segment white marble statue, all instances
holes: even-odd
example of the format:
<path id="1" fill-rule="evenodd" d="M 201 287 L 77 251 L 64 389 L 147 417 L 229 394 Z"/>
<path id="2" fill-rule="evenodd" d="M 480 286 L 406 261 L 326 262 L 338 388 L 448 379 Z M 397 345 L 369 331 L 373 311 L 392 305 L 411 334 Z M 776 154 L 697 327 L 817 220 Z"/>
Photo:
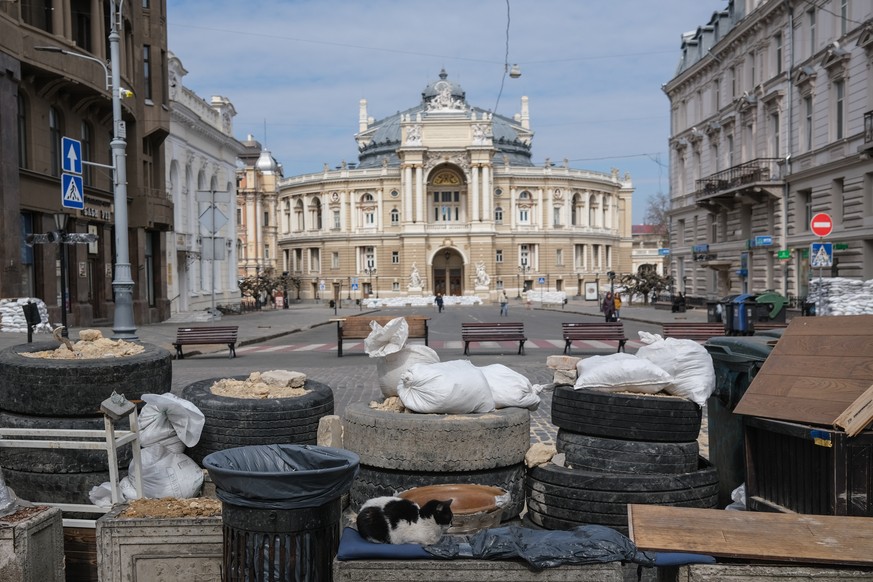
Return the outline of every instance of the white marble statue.
<path id="1" fill-rule="evenodd" d="M 411 273 L 409 279 L 409 288 L 421 288 L 422 284 L 422 279 L 418 269 L 415 263 L 413 263 Z"/>
<path id="2" fill-rule="evenodd" d="M 476 287 L 487 287 L 490 283 L 490 277 L 486 271 L 484 262 L 479 261 L 476 266 Z"/>

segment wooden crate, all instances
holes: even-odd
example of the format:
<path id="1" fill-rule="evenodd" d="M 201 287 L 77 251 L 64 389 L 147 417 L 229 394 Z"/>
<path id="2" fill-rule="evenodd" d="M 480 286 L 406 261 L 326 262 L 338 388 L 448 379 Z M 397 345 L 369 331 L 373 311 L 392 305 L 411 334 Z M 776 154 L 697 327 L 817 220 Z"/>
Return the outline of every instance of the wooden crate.
<path id="1" fill-rule="evenodd" d="M 873 432 L 866 431 L 854 437 L 848 437 L 844 431 L 811 425 L 757 418 L 747 418 L 745 422 L 746 481 L 747 508 L 754 511 L 789 511 L 805 514 L 859 516 L 873 517 L 873 481 Z"/>

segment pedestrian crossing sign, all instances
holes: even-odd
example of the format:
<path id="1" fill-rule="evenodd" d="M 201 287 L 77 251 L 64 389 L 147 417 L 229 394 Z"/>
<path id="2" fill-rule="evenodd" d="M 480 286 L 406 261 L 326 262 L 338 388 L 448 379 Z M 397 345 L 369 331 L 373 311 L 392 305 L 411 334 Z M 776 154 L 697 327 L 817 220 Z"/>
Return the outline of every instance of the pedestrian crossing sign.
<path id="1" fill-rule="evenodd" d="M 810 255 L 810 266 L 813 268 L 817 268 L 832 267 L 833 263 L 833 247 L 832 243 L 815 242 L 811 244 Z"/>
<path id="2" fill-rule="evenodd" d="M 84 207 L 83 182 L 82 177 L 83 176 L 65 173 L 62 176 L 62 206 L 66 208 L 83 209 Z"/>

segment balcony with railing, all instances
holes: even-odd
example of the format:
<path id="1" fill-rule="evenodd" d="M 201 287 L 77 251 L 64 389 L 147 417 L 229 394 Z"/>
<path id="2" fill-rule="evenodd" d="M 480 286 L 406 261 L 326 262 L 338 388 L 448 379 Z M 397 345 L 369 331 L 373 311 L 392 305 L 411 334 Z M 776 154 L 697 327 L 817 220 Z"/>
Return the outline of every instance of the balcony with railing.
<path id="1" fill-rule="evenodd" d="M 759 158 L 716 173 L 696 181 L 694 198 L 697 205 L 711 208 L 720 206 L 730 208 L 736 203 L 752 204 L 761 202 L 768 196 L 780 198 L 784 184 L 781 158 Z"/>

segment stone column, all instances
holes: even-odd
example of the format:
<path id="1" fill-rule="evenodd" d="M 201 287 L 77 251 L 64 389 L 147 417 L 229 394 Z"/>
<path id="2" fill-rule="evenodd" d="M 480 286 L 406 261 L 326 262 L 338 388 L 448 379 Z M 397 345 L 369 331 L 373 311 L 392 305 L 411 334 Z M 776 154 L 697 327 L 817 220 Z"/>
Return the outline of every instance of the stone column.
<path id="1" fill-rule="evenodd" d="M 471 167 L 470 174 L 472 205 L 472 221 L 480 221 L 481 219 L 480 213 L 479 188 L 479 168 L 475 165 Z"/>
<path id="2" fill-rule="evenodd" d="M 402 186 L 403 190 L 403 214 L 405 222 L 412 222 L 413 218 L 413 192 L 412 167 L 408 163 L 403 169 L 403 182 Z"/>
<path id="3" fill-rule="evenodd" d="M 415 214 L 417 223 L 422 223 L 425 221 L 424 214 L 424 194 L 423 171 L 422 165 L 416 165 L 415 170 L 416 205 Z"/>

